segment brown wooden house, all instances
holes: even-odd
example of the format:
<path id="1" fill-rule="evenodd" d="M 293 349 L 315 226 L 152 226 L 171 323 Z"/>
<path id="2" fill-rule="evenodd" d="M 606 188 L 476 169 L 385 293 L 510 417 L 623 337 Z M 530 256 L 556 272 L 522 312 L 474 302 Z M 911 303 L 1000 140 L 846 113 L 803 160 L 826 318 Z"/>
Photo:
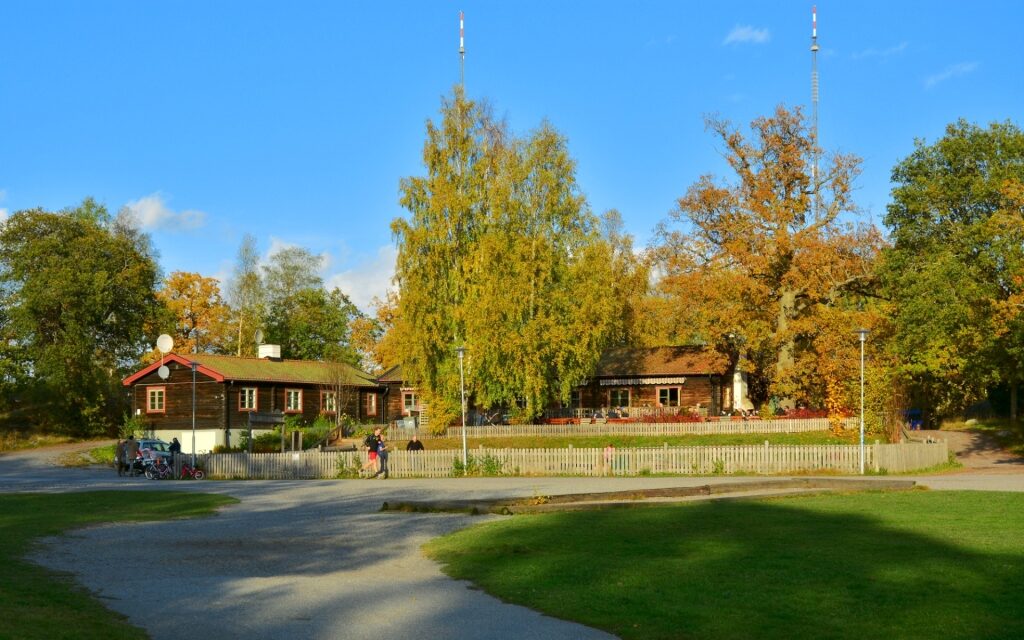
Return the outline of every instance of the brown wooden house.
<path id="1" fill-rule="evenodd" d="M 205 354 L 171 354 L 122 380 L 130 389 L 132 411 L 155 436 L 168 440 L 177 436 L 186 451 L 191 451 L 193 392 L 195 397 L 196 452 L 208 451 L 219 445 L 238 446 L 243 432 L 248 432 L 249 415 L 254 412 L 282 412 L 287 416 L 298 416 L 308 423 L 320 416 L 336 418 L 339 412 L 359 422 L 383 423 L 386 419 L 383 399 L 387 389 L 368 374 L 344 363 L 286 360 L 278 358 L 241 358 L 232 356 Z M 165 380 L 158 374 L 161 363 L 168 368 L 168 375 Z M 195 363 L 194 385 L 192 363 Z"/>
<path id="2" fill-rule="evenodd" d="M 602 355 L 594 375 L 587 384 L 578 388 L 573 399 L 573 409 L 614 410 L 631 410 L 635 413 L 679 413 L 693 410 L 703 414 L 718 415 L 722 410 L 731 408 L 732 367 L 728 359 L 711 350 L 701 347 L 664 346 L 648 348 L 620 348 L 608 350 Z"/>
<path id="3" fill-rule="evenodd" d="M 386 421 L 390 422 L 405 418 L 425 418 L 423 405 L 421 403 L 419 394 L 415 386 L 406 381 L 404 377 L 402 366 L 398 365 L 389 369 L 377 378 L 378 382 L 387 389 L 386 398 L 384 405 Z"/>
<path id="4" fill-rule="evenodd" d="M 729 360 L 712 350 L 701 347 L 664 346 L 648 348 L 618 348 L 604 352 L 592 377 L 574 391 L 570 407 L 551 406 L 545 413 L 549 418 L 575 418 L 614 413 L 632 416 L 697 413 L 701 415 L 716 415 L 733 408 L 734 370 Z M 380 384 L 387 387 L 386 420 L 392 422 L 403 417 L 419 416 L 421 426 L 427 422 L 427 413 L 418 396 L 416 387 L 404 378 L 401 366 L 395 366 L 377 379 Z M 501 419 L 501 411 L 486 413 L 470 407 L 469 424 L 482 424 Z"/>

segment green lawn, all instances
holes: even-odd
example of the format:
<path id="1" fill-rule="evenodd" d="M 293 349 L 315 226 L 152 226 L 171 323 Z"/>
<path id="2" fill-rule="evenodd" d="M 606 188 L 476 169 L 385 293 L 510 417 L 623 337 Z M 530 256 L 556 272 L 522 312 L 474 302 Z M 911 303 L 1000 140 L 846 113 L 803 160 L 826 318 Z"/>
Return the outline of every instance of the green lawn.
<path id="1" fill-rule="evenodd" d="M 853 444 L 859 436 L 849 429 L 845 437 L 836 437 L 827 431 L 821 431 L 786 434 L 742 434 L 663 436 L 532 436 L 481 438 L 468 437 L 468 447 L 474 448 L 564 448 L 570 445 L 580 448 L 602 448 L 610 443 L 617 448 L 638 447 L 659 447 L 667 443 L 671 446 L 686 446 L 763 445 L 766 440 L 773 444 Z M 462 443 L 460 438 L 430 438 L 423 440 L 426 449 L 461 449 Z M 406 440 L 395 441 L 396 448 L 405 448 Z"/>
<path id="2" fill-rule="evenodd" d="M 609 631 L 623 638 L 1024 638 L 1024 494 L 915 491 L 814 496 L 758 501 L 730 501 L 632 509 L 517 516 L 464 530 L 429 543 L 426 550 L 454 577 L 471 580 L 499 598 Z"/>
<path id="3" fill-rule="evenodd" d="M 140 630 L 127 624 L 121 616 L 106 609 L 101 603 L 75 584 L 70 577 L 57 574 L 22 560 L 34 538 L 61 534 L 69 529 L 97 523 L 115 521 L 140 521 L 208 515 L 220 506 L 238 501 L 229 497 L 191 493 L 153 492 L 140 501 L 136 492 L 85 492 L 62 494 L 0 494 L 0 638 L 121 638 L 137 640 L 144 635 Z"/>

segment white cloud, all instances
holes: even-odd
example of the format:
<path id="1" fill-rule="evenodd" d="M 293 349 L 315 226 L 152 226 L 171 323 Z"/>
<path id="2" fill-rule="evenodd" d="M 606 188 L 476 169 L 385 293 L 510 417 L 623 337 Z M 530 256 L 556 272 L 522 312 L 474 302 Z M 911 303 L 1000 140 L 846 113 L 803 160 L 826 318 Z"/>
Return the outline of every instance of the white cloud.
<path id="1" fill-rule="evenodd" d="M 1 223 L 6 220 L 9 216 L 9 210 L 5 208 L 0 208 L 0 223 Z"/>
<path id="2" fill-rule="evenodd" d="M 973 61 L 968 63 L 959 63 L 948 67 L 942 72 L 927 77 L 924 82 L 925 88 L 929 89 L 943 82 L 952 78 L 969 74 L 977 69 L 978 64 Z"/>
<path id="3" fill-rule="evenodd" d="M 285 241 L 277 237 L 271 236 L 270 241 L 270 246 L 263 261 L 263 264 L 269 264 L 269 258 L 286 249 L 299 247 L 300 245 L 290 242 Z"/>
<path id="4" fill-rule="evenodd" d="M 862 51 L 851 54 L 851 58 L 855 60 L 870 58 L 885 58 L 903 53 L 909 45 L 905 41 L 894 46 L 884 49 L 869 48 Z"/>
<path id="5" fill-rule="evenodd" d="M 770 31 L 766 28 L 759 29 L 749 25 L 736 25 L 723 41 L 723 45 L 742 43 L 764 44 L 770 40 Z"/>
<path id="6" fill-rule="evenodd" d="M 157 192 L 126 204 L 125 206 L 129 213 L 135 220 L 141 229 L 149 231 L 154 230 L 164 230 L 173 232 L 190 231 L 204 226 L 206 218 L 205 212 L 195 210 L 173 211 L 167 205 L 162 194 Z"/>
<path id="7" fill-rule="evenodd" d="M 337 287 L 347 294 L 353 303 L 362 310 L 368 311 L 373 297 L 384 298 L 388 290 L 392 288 L 392 283 L 397 255 L 397 249 L 392 245 L 385 245 L 378 249 L 375 256 L 368 257 L 358 266 L 330 276 L 326 281 L 327 289 Z"/>

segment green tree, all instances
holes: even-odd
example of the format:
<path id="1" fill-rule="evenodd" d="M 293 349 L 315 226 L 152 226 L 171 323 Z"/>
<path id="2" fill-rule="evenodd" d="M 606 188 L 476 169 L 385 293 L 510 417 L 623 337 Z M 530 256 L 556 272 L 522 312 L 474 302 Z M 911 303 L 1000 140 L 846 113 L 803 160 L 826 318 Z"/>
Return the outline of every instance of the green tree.
<path id="1" fill-rule="evenodd" d="M 256 246 L 256 238 L 250 234 L 245 234 L 238 252 L 237 260 L 228 289 L 232 309 L 233 321 L 237 327 L 235 350 L 237 356 L 256 356 L 255 331 L 261 327 L 266 313 L 264 290 L 259 265 L 259 256 Z"/>
<path id="2" fill-rule="evenodd" d="M 263 282 L 266 292 L 266 300 L 269 306 L 276 306 L 302 290 L 319 288 L 324 285 L 320 272 L 323 267 L 323 258 L 314 255 L 302 247 L 290 246 L 282 249 L 272 255 L 269 264 L 263 266 Z"/>
<path id="3" fill-rule="evenodd" d="M 457 87 L 452 98 L 443 101 L 440 123 L 428 122 L 423 155 L 427 175 L 402 179 L 401 202 L 411 215 L 391 223 L 399 248 L 396 270 L 399 298 L 392 329 L 385 338 L 400 358 L 406 376 L 418 383 L 435 425 L 442 426 L 459 414 L 460 378 L 456 347 L 466 346 L 466 387 L 480 407 L 516 407 L 526 419 L 537 416 L 553 399 L 567 400 L 571 389 L 592 372 L 602 349 L 621 332 L 621 307 L 608 301 L 615 291 L 615 247 L 600 231 L 599 221 L 589 210 L 575 180 L 575 164 L 568 154 L 565 139 L 546 123 L 526 138 L 515 138 L 503 123 L 496 122 L 483 105 L 467 99 Z"/>
<path id="4" fill-rule="evenodd" d="M 351 325 L 354 319 L 359 316 L 359 311 L 346 295 L 336 288 L 329 292 L 320 287 L 312 287 L 298 290 L 271 307 L 267 320 L 267 335 L 270 340 L 281 345 L 283 357 L 298 359 L 334 361 L 358 365 L 359 355 L 351 344 Z"/>
<path id="5" fill-rule="evenodd" d="M 893 191 L 885 222 L 892 230 L 893 247 L 886 252 L 880 270 L 893 328 L 892 348 L 918 402 L 927 402 L 939 415 L 951 413 L 982 397 L 993 384 L 1010 385 L 1014 397 L 1024 371 L 1017 328 L 1020 309 L 1012 301 L 1021 294 L 1024 240 L 1020 185 L 1024 183 L 1024 135 L 1014 123 L 995 123 L 985 128 L 961 120 L 948 126 L 943 137 L 930 145 L 918 139 L 913 152 L 892 170 Z"/>
<path id="6" fill-rule="evenodd" d="M 88 198 L 80 206 L 58 213 L 35 210 L 19 211 L 9 218 L 0 231 L 0 277 L 7 327 L 15 343 L 6 347 L 18 349 L 26 366 L 20 374 L 26 376 L 18 392 L 20 402 L 34 405 L 30 416 L 41 427 L 82 435 L 100 433 L 112 426 L 123 410 L 119 379 L 145 350 L 150 338 L 143 329 L 160 313 L 155 291 L 159 276 L 147 236 L 132 227 L 126 215 L 112 220 L 105 208 Z"/>

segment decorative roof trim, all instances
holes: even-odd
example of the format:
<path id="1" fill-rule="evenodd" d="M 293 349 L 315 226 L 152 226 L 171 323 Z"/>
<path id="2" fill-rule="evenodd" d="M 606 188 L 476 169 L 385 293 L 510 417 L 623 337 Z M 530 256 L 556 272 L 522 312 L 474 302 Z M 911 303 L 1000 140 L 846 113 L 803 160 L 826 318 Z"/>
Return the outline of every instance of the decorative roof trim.
<path id="1" fill-rule="evenodd" d="M 191 368 L 193 361 L 183 357 L 174 353 L 164 355 L 161 361 L 157 361 L 123 380 L 123 386 L 130 386 L 138 380 L 157 370 L 161 366 L 169 361 L 178 363 L 184 366 Z M 213 369 L 198 363 L 197 373 L 201 373 L 213 379 L 218 382 L 224 382 L 225 377 L 221 374 Z"/>

